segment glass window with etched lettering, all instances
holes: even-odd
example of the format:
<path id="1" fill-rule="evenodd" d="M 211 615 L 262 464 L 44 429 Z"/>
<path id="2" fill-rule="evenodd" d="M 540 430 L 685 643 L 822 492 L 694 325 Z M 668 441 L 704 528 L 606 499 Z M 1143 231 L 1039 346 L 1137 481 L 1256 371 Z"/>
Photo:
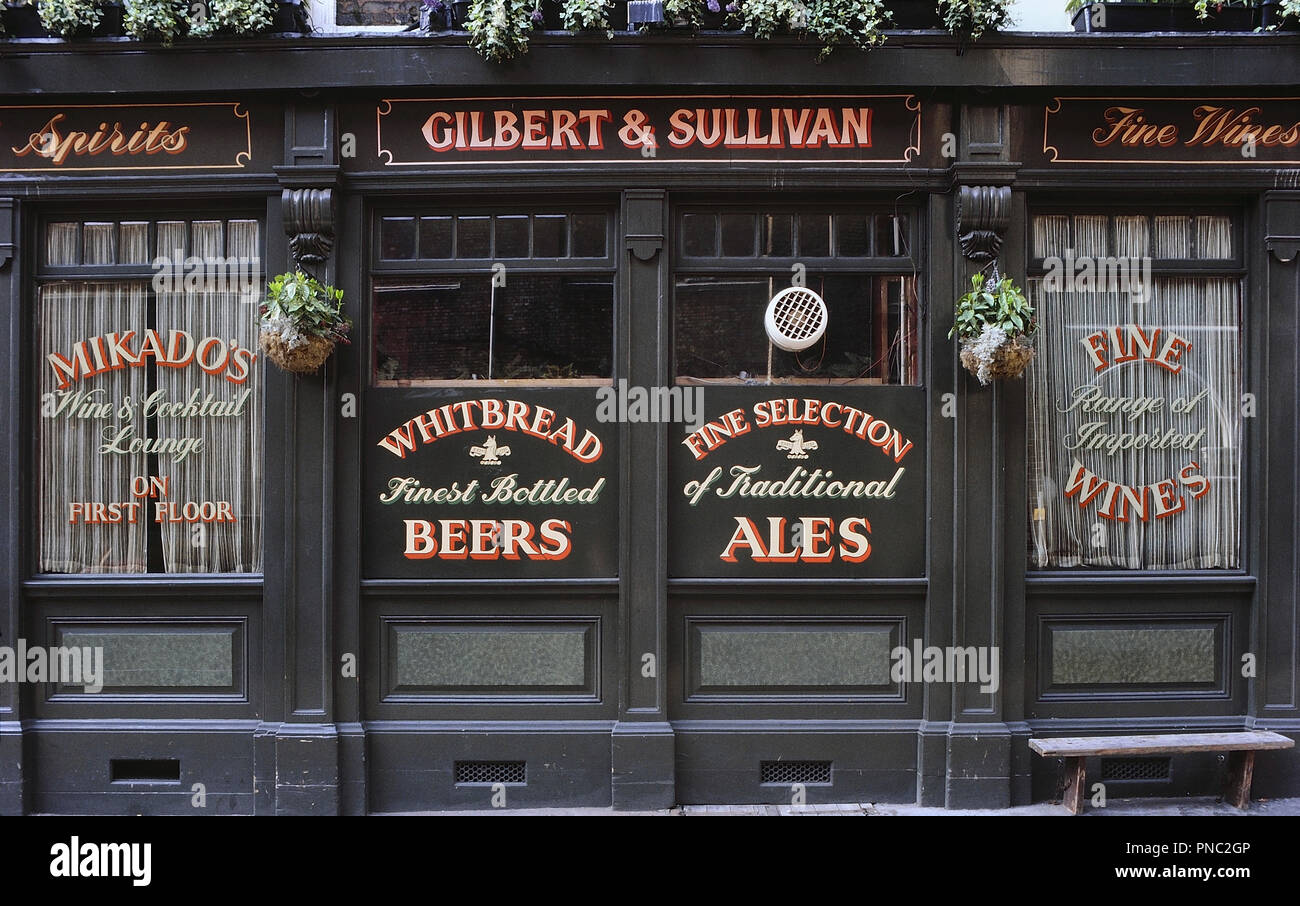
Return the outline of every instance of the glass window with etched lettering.
<path id="1" fill-rule="evenodd" d="M 1029 561 L 1036 568 L 1084 567 L 1153 570 L 1232 569 L 1240 567 L 1242 417 L 1251 400 L 1243 396 L 1241 327 L 1243 274 L 1238 225 L 1230 213 L 1042 213 L 1031 221 L 1034 261 L 1028 289 L 1039 320 L 1037 358 L 1028 371 Z"/>
<path id="2" fill-rule="evenodd" d="M 262 570 L 262 393 L 256 319 L 264 281 L 260 266 L 261 226 L 253 219 L 199 219 L 105 220 L 60 219 L 44 224 L 37 287 L 38 440 L 35 496 L 37 573 L 256 573 Z"/>

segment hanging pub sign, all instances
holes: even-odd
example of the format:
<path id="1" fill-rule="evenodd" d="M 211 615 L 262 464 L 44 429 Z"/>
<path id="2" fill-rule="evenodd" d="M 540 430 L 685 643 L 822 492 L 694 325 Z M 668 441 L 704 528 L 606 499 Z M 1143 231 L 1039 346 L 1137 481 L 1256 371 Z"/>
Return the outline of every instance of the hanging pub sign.
<path id="1" fill-rule="evenodd" d="M 670 456 L 670 575 L 677 577 L 762 578 L 907 577 L 924 575 L 926 508 L 925 398 L 923 389 L 790 386 L 754 388 L 708 388 L 708 412 L 702 425 L 675 444 Z"/>
<path id="2" fill-rule="evenodd" d="M 46 172 L 208 169 L 242 169 L 249 166 L 254 152 L 250 113 L 238 102 L 198 102 L 178 104 L 0 106 L 0 172 L 42 171 Z"/>
<path id="3" fill-rule="evenodd" d="M 1243 99 L 1079 98 L 1054 98 L 1044 109 L 1043 152 L 1049 163 L 1081 163 L 1085 162 L 1179 164 L 1300 164 L 1300 98 Z"/>
<path id="4" fill-rule="evenodd" d="M 520 393 L 434 389 L 405 392 L 395 400 L 378 399 L 369 407 L 367 470 L 363 482 L 367 574 L 397 578 L 518 578 L 611 577 L 617 575 L 617 426 L 599 422 L 592 390 L 574 388 Z"/>
<path id="5" fill-rule="evenodd" d="M 795 160 L 875 163 L 906 162 L 920 153 L 920 103 L 912 94 L 886 95 L 585 97 L 434 99 L 384 99 L 375 109 L 379 162 L 390 167 L 520 162 L 554 164 L 663 159 L 666 163 Z"/>

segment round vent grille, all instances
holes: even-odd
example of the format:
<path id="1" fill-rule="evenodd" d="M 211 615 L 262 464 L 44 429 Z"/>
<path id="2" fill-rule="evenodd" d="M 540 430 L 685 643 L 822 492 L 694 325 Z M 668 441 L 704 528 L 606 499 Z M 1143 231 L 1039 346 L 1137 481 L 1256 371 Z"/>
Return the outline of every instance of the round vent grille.
<path id="1" fill-rule="evenodd" d="M 817 342 L 826 331 L 828 316 L 827 309 L 823 300 L 818 294 L 806 288 L 791 286 L 774 295 L 768 306 L 764 320 L 766 332 L 773 344 L 788 352 L 797 352 L 805 349 Z"/>

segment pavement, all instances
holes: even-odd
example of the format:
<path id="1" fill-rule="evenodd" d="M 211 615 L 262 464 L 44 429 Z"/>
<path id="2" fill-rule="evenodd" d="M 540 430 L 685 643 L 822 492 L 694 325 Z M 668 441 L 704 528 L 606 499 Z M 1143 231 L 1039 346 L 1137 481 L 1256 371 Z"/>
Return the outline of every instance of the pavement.
<path id="1" fill-rule="evenodd" d="M 649 811 L 616 811 L 610 808 L 495 809 L 405 813 L 400 814 L 447 815 L 576 816 L 882 816 L 962 817 L 967 816 L 1050 816 L 1071 817 L 1062 805 L 1050 803 L 1041 803 L 1002 809 L 953 810 L 905 804 L 863 803 L 842 804 L 776 805 L 696 805 Z M 1249 811 L 1242 812 L 1214 797 L 1172 798 L 1110 799 L 1105 807 L 1085 806 L 1083 817 L 1116 816 L 1200 816 L 1221 815 L 1227 817 L 1279 816 L 1300 816 L 1300 797 L 1252 801 Z"/>

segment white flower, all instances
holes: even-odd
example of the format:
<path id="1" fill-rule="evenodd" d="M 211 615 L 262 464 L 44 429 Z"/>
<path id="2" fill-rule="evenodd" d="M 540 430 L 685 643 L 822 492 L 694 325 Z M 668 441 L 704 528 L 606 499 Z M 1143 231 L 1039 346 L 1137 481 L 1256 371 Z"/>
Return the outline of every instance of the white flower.
<path id="1" fill-rule="evenodd" d="M 977 376 L 982 385 L 987 385 L 991 378 L 989 372 L 998 349 L 1010 340 L 1004 330 L 991 324 L 985 324 L 979 336 L 968 343 L 967 348 L 979 364 Z"/>

